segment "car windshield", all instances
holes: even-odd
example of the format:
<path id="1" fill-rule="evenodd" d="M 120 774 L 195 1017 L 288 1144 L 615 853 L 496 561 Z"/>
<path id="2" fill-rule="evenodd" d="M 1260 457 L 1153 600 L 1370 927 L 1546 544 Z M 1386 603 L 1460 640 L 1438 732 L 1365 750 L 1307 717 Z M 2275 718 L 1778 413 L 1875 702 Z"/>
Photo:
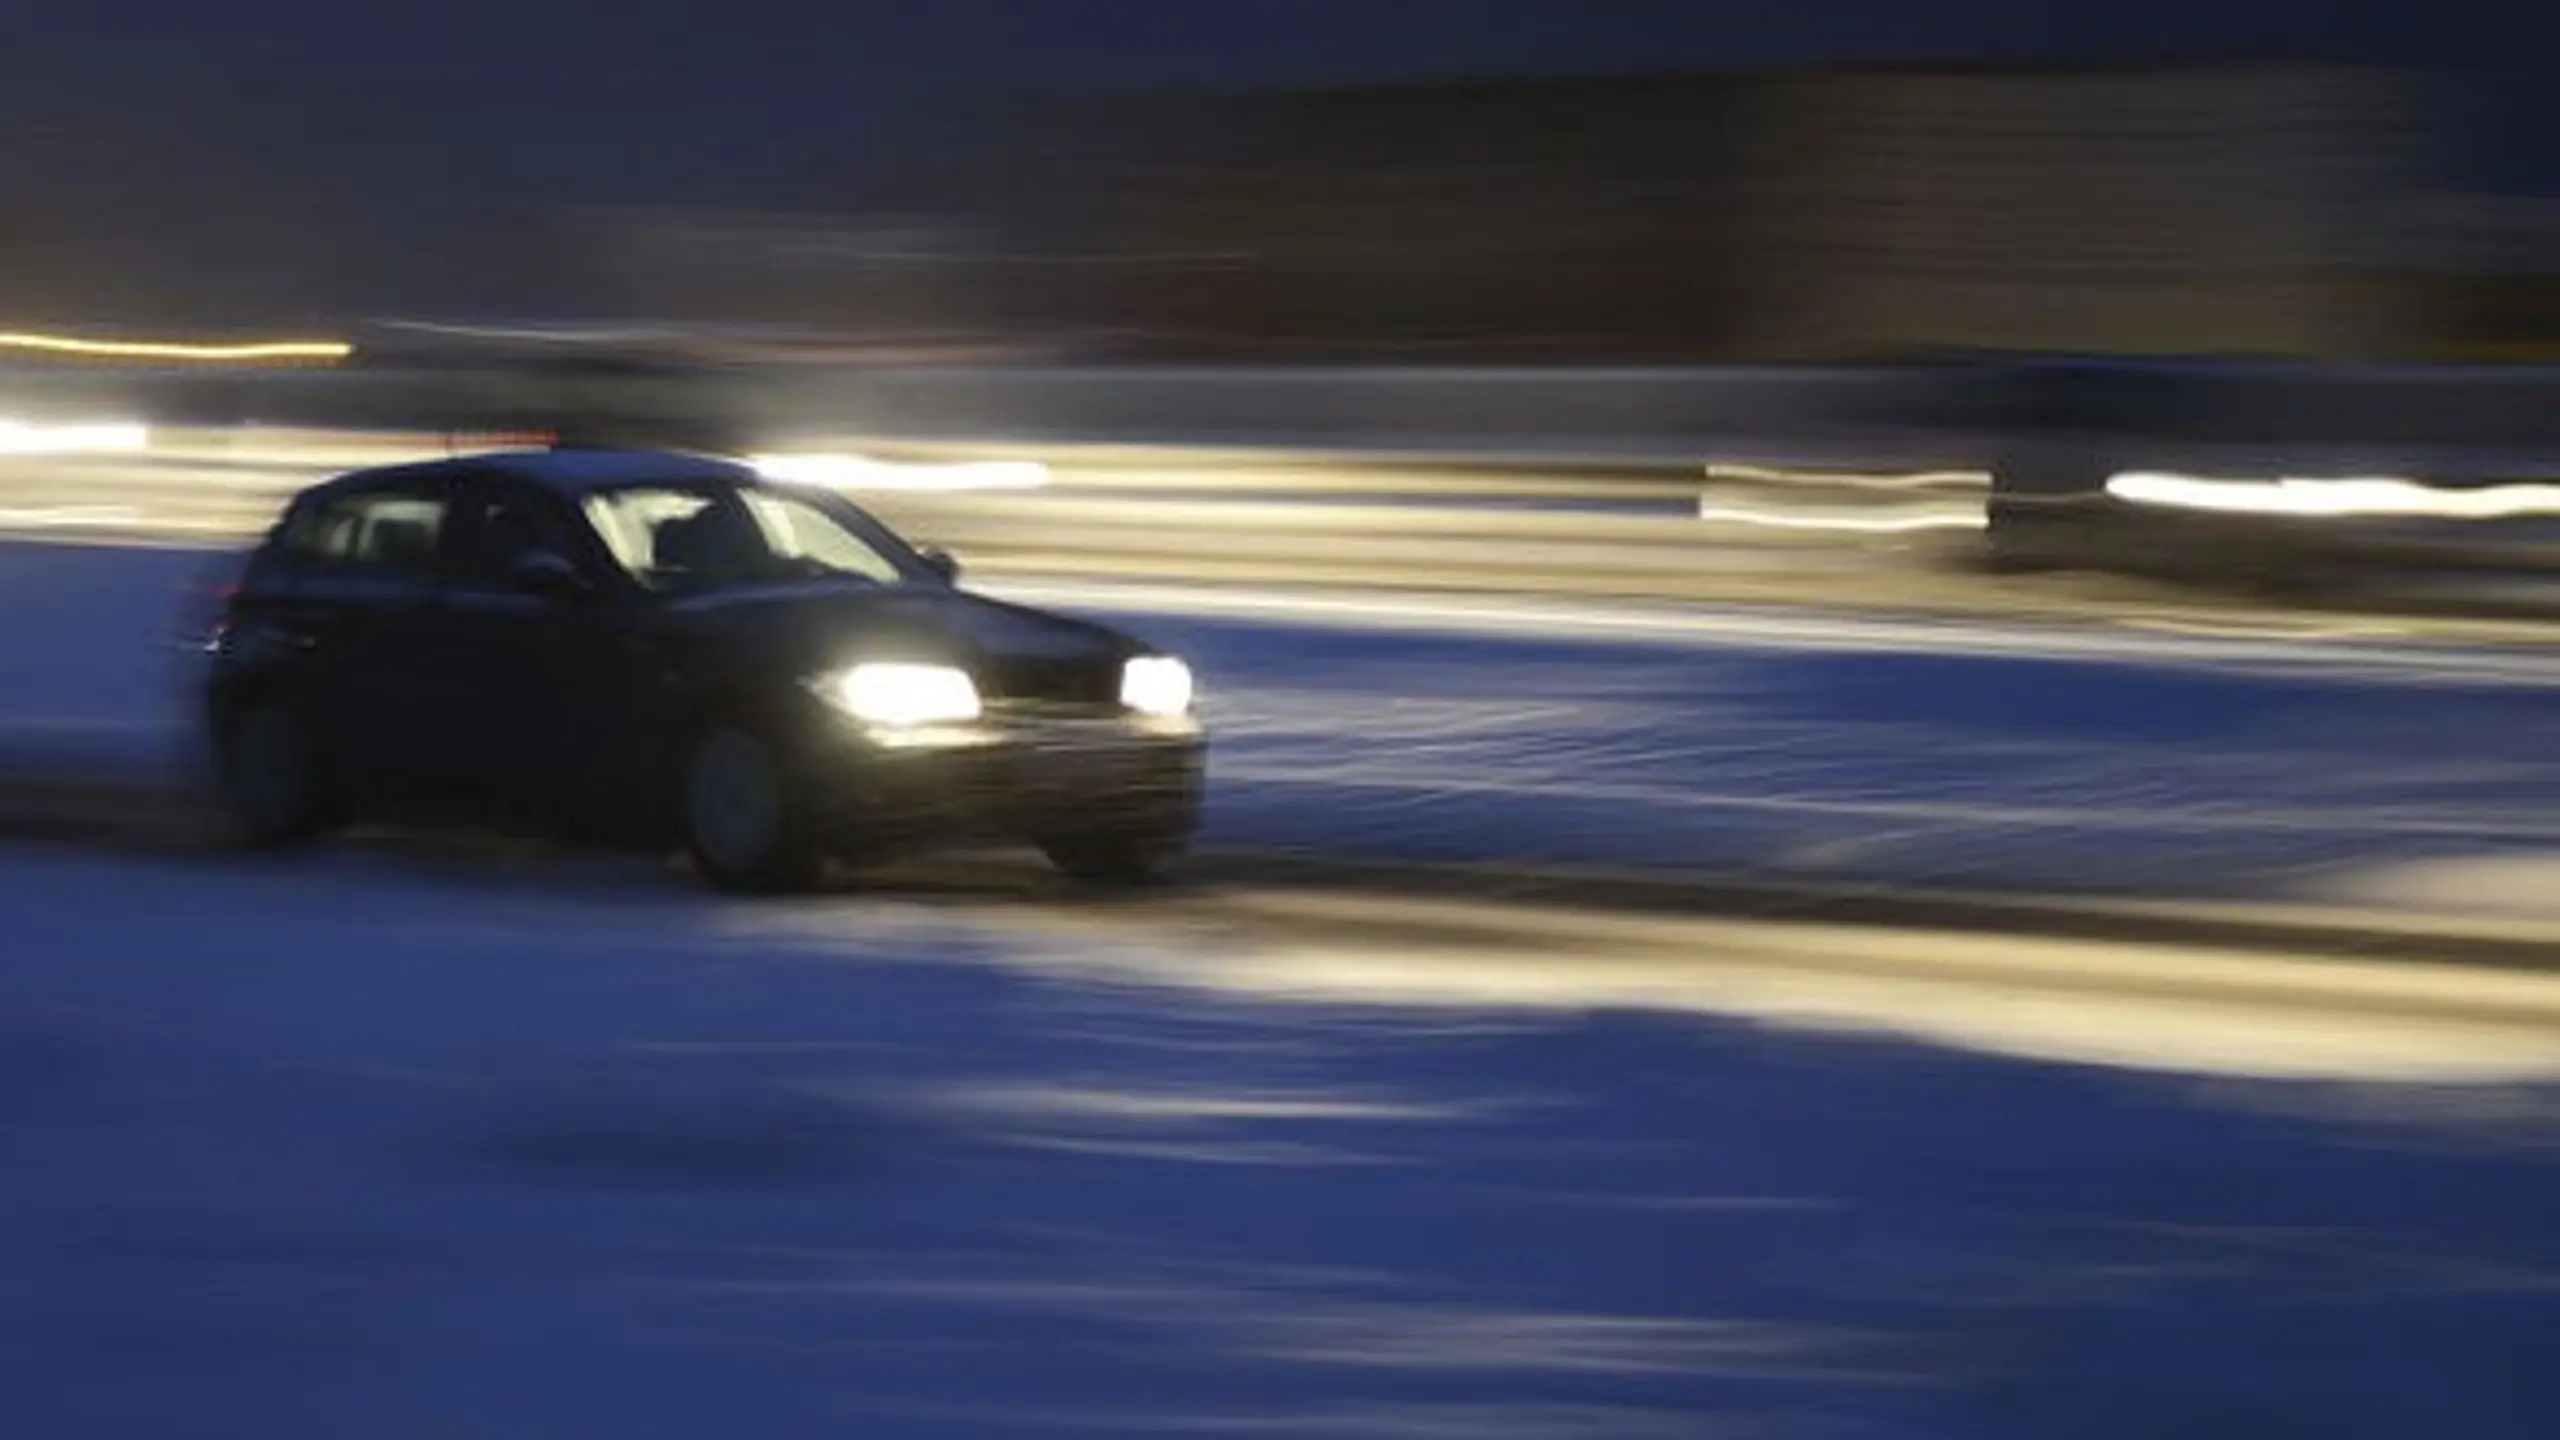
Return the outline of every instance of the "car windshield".
<path id="1" fill-rule="evenodd" d="M 811 498 L 755 488 L 718 485 L 670 485 L 612 489 L 587 496 L 585 513 L 621 567 L 644 587 L 661 593 L 691 595 L 741 588 L 815 581 L 852 580 L 895 585 L 915 577 L 914 562 L 896 538 L 881 528 Z"/>

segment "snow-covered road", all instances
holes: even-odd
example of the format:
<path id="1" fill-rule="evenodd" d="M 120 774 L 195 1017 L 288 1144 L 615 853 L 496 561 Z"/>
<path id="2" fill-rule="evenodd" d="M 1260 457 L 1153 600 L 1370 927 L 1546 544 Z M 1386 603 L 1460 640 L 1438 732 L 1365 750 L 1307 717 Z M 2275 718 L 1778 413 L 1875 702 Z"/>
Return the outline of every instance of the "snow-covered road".
<path id="1" fill-rule="evenodd" d="M 0 1367 L 10 1434 L 57 1437 L 710 1435 L 2011 1436 L 2554 1434 L 2560 1389 L 2543 1356 L 2555 1323 L 2560 978 L 1811 926 L 1661 920 L 1321 892 L 1193 893 L 1104 907 L 1003 881 L 755 907 L 707 899 L 640 866 L 354 848 L 286 866 L 0 852 Z M 2560 679 L 2536 653 L 1807 617 L 1372 606 L 1339 597 L 1136 597 L 1088 588 L 1039 596 L 1126 620 L 1197 658 L 1221 738 L 1213 842 L 1393 859 L 1497 859 L 2222 896 L 2383 895 L 2397 903 L 2552 904 Z M 163 640 L 193 552 L 0 547 L 0 750 L 20 769 L 167 765 L 176 676 Z"/>
<path id="2" fill-rule="evenodd" d="M 2560 664 L 2554 653 L 2340 638 L 2249 637 L 1761 613 L 1114 591 L 1049 584 L 1023 594 L 1112 619 L 1190 655 L 1217 735 L 1211 844 L 1408 860 L 1482 860 L 2230 899 L 2370 898 L 2548 904 L 2560 833 Z M 165 765 L 181 752 L 171 728 L 180 677 L 166 644 L 181 585 L 206 559 L 190 551 L 0 545 L 0 769 Z"/>
<path id="3" fill-rule="evenodd" d="M 1767 992 L 1767 933 L 1700 927 L 1674 972 L 1609 930 L 1451 929 L 1382 947 L 1308 913 L 1215 927 L 1199 916 L 854 898 L 759 906 L 716 901 L 632 867 L 393 859 L 360 851 L 291 866 L 0 855 L 0 1382 L 13 1434 L 48 1437 L 1077 1435 L 2151 1437 L 2167 1434 L 2546 1436 L 2560 1420 L 2560 1383 L 2546 1362 L 2560 1256 L 2550 1087 L 2382 1079 L 2413 1052 L 2473 1053 L 2502 1031 L 2478 1014 L 2329 1053 L 2324 1081 L 2252 1077 L 2244 1056 L 2174 1042 L 2213 1015 L 2114 1011 L 2105 1069 L 1994 1058 L 2004 1004 L 2016 1035 L 2070 1036 L 2069 1011 L 2014 990 L 1941 1003 L 1953 1049 L 1852 1032 L 1847 996 Z"/>

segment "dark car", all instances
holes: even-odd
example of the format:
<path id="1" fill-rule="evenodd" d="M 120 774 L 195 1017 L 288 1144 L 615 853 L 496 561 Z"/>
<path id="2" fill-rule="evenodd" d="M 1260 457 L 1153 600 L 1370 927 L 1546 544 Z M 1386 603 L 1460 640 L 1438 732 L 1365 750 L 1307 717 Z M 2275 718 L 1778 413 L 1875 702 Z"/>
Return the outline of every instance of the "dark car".
<path id="1" fill-rule="evenodd" d="M 770 890 L 806 884 L 831 860 L 868 860 L 943 841 L 1027 840 L 1075 877 L 1135 880 L 1181 851 L 1199 824 L 1205 747 L 1183 662 L 1108 629 L 962 592 L 949 558 L 912 547 L 836 493 L 774 483 L 737 464 L 669 452 L 555 450 L 497 454 L 355 472 L 303 492 L 246 564 L 208 637 L 204 705 L 218 791 L 244 839 L 267 847 L 305 840 L 357 819 L 544 833 L 583 841 L 685 848 L 708 879 L 731 888 Z"/>

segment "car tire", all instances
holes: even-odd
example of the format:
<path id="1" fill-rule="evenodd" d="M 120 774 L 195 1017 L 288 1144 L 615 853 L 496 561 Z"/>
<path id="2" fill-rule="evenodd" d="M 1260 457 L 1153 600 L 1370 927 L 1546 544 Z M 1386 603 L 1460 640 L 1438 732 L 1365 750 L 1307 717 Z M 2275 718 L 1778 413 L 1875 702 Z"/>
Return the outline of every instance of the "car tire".
<path id="1" fill-rule="evenodd" d="M 794 794 L 784 756 L 768 738 L 751 727 L 725 724 L 708 727 L 686 751 L 678 799 L 685 848 L 698 873 L 717 888 L 740 893 L 779 894 L 812 888 L 823 870 L 824 858 L 810 836 L 807 818 Z"/>
<path id="2" fill-rule="evenodd" d="M 1105 834 L 1050 838 L 1039 842 L 1039 847 L 1057 870 L 1071 879 L 1090 885 L 1135 886 L 1154 880 L 1185 849 L 1181 842 L 1155 834 Z"/>
<path id="3" fill-rule="evenodd" d="M 214 749 L 217 791 L 234 836 L 248 849 L 286 849 L 316 839 L 333 827 L 324 766 L 310 730 L 291 706 L 278 699 L 251 701 L 218 723 Z"/>

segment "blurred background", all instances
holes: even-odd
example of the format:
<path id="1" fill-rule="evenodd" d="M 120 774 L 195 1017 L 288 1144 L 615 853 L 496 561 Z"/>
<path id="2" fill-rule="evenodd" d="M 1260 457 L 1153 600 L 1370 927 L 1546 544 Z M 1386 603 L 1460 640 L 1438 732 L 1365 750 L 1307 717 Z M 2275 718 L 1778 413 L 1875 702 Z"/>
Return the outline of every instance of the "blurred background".
<path id="1" fill-rule="evenodd" d="M 1981 350 L 2365 359 L 2531 358 L 2554 340 L 2549 271 L 2560 151 L 2546 73 L 2552 21 L 2513 6 L 2162 3 L 2070 14 L 1976 0 L 1908 10 L 1882 5 L 1287 3 L 1207 9 L 1110 0 L 1047 12 L 974 0 L 925 11 L 780 7 L 749 21 L 642 3 L 603 24 L 577 5 L 457 5 L 412 21 L 273 0 L 210 11 L 129 2 L 117 17 L 34 5 L 8 17 L 0 114 L 1 269 L 18 325 L 297 328 L 400 313 L 787 324 L 852 344 L 1161 359 L 1778 362 L 1867 359 Z"/>

